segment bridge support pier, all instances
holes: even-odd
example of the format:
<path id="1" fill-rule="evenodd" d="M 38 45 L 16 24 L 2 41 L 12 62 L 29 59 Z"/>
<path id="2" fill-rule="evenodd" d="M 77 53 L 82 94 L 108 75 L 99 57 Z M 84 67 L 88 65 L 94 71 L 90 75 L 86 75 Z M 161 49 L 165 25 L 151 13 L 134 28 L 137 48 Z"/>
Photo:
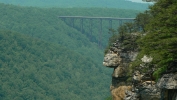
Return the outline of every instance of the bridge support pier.
<path id="1" fill-rule="evenodd" d="M 109 28 L 112 29 L 112 20 L 110 18 L 109 23 Z"/>
<path id="2" fill-rule="evenodd" d="M 102 47 L 102 19 L 100 19 L 100 27 L 99 32 L 100 30 L 99 35 L 99 39 L 98 44 L 101 49 Z"/>
<path id="3" fill-rule="evenodd" d="M 71 24 L 73 28 L 75 27 L 74 23 L 75 19 L 73 18 L 71 18 Z"/>
<path id="4" fill-rule="evenodd" d="M 118 25 L 116 26 L 118 26 L 122 25 L 125 21 L 128 22 L 132 21 L 131 22 L 136 18 L 121 18 L 105 17 L 93 17 L 77 16 L 59 16 L 59 19 L 60 17 L 63 21 L 67 22 L 67 19 L 69 19 L 69 23 L 71 27 L 75 28 L 78 27 L 74 24 L 78 21 L 75 20 L 79 19 L 80 22 L 77 23 L 80 23 L 80 26 L 77 26 L 81 29 L 79 29 L 81 33 L 84 33 L 85 32 L 84 28 L 84 24 L 87 24 L 85 23 L 84 22 L 85 19 L 86 21 L 85 20 L 86 23 L 88 18 L 89 24 L 88 22 L 89 27 L 88 25 L 89 29 L 87 30 L 89 30 L 88 35 L 90 38 L 93 42 L 97 42 L 98 40 L 98 45 L 101 49 L 102 47 L 102 40 L 103 36 L 102 38 L 103 34 L 102 35 L 103 31 L 103 20 L 106 21 L 108 21 L 109 25 L 108 27 L 111 28 L 113 28 L 113 20 L 116 21 L 118 21 Z M 93 30 L 93 21 L 95 21 L 94 24 L 98 25 L 97 24 L 96 21 L 99 21 L 98 24 L 99 25 L 98 28 L 98 38 L 96 38 L 93 40 L 92 40 Z"/>
<path id="5" fill-rule="evenodd" d="M 91 41 L 92 39 L 92 31 L 93 23 L 91 18 L 90 20 L 89 23 L 90 21 L 89 27 L 89 32 L 90 30 L 89 36 Z"/>
<path id="6" fill-rule="evenodd" d="M 81 33 L 83 33 L 83 18 L 81 18 L 80 21 L 80 25 Z"/>

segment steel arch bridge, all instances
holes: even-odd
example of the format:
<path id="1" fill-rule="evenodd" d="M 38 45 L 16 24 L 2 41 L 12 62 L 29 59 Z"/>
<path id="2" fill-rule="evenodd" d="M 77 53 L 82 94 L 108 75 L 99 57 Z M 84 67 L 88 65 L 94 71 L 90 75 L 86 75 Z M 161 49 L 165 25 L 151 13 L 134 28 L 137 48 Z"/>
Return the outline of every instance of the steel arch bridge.
<path id="1" fill-rule="evenodd" d="M 108 17 L 97 17 L 81 16 L 58 16 L 58 18 L 59 18 L 65 22 L 69 21 L 69 26 L 70 26 L 74 28 L 75 28 L 75 24 L 76 20 L 79 20 L 80 26 L 79 24 L 80 30 L 78 30 L 82 33 L 84 33 L 84 21 L 87 21 L 89 25 L 89 32 L 91 35 L 93 31 L 91 30 L 93 30 L 94 22 L 98 21 L 97 22 L 97 24 L 100 24 L 96 27 L 99 29 L 99 37 L 98 44 L 101 48 L 102 35 L 103 29 L 103 21 L 107 21 L 109 24 L 109 29 L 111 29 L 113 25 L 113 22 L 117 21 L 117 22 L 119 26 L 126 22 L 132 22 L 136 19 L 134 18 L 124 18 Z"/>

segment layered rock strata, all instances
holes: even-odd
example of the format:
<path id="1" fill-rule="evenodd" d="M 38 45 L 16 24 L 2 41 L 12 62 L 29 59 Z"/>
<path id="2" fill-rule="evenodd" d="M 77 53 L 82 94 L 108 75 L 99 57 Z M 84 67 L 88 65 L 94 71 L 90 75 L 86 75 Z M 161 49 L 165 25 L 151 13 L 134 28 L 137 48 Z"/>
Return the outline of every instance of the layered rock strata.
<path id="1" fill-rule="evenodd" d="M 131 91 L 132 90 L 132 86 L 126 82 L 126 81 L 128 77 L 127 74 L 126 76 L 128 66 L 131 61 L 136 57 L 137 53 L 138 52 L 128 51 L 124 51 L 123 48 L 120 47 L 121 43 L 120 45 L 119 41 L 116 41 L 105 56 L 104 58 L 103 65 L 107 67 L 112 68 L 114 69 L 112 75 L 112 83 L 110 87 L 111 92 L 113 100 L 124 100 L 126 96 L 125 92 L 127 91 Z"/>
<path id="2" fill-rule="evenodd" d="M 132 76 L 128 76 L 127 73 L 129 69 L 128 68 L 130 62 L 135 60 L 136 57 L 138 53 L 137 52 L 135 49 L 125 49 L 118 40 L 116 42 L 112 44 L 112 46 L 107 53 L 104 58 L 103 65 L 107 67 L 112 68 L 114 69 L 112 75 L 112 84 L 110 85 L 110 89 L 112 96 L 113 100 L 177 100 L 177 69 L 175 65 L 172 68 L 168 69 L 167 70 L 158 81 L 157 83 L 153 81 L 152 73 L 156 70 L 154 69 L 148 69 L 150 70 L 145 73 L 142 73 L 140 72 L 142 68 L 147 67 L 140 64 L 139 69 L 135 70 Z M 128 83 L 126 80 L 129 78 L 133 79 L 131 83 Z"/>
<path id="3" fill-rule="evenodd" d="M 113 100 L 159 100 L 160 98 L 160 90 L 157 88 L 155 83 L 146 79 L 151 79 L 149 78 L 145 78 L 145 75 L 140 73 L 139 71 L 135 71 L 133 75 L 131 76 L 127 76 L 128 69 L 129 63 L 135 59 L 137 55 L 138 54 L 136 50 L 125 50 L 122 46 L 121 48 L 121 43 L 118 42 L 120 41 L 116 41 L 105 55 L 103 63 L 104 66 L 114 69 L 112 75 L 112 83 L 110 87 L 110 89 L 112 96 Z M 126 80 L 129 78 L 132 78 L 132 83 L 128 83 Z M 143 79 L 144 76 L 144 81 Z"/>

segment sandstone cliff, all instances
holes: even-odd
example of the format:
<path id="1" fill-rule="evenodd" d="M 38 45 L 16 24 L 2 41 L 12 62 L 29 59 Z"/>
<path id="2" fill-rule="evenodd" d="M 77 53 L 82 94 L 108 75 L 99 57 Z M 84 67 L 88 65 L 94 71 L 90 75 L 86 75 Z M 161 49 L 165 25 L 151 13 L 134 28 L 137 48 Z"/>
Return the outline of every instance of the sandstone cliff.
<path id="1" fill-rule="evenodd" d="M 127 74 L 129 71 L 128 67 L 130 66 L 130 62 L 134 61 L 134 60 L 138 54 L 137 49 L 125 49 L 122 43 L 118 40 L 116 40 L 112 45 L 108 51 L 105 55 L 103 62 L 103 65 L 110 68 L 113 68 L 114 70 L 112 74 L 112 84 L 110 85 L 110 89 L 112 96 L 113 100 L 159 100 L 160 98 L 160 89 L 156 87 L 156 83 L 155 82 L 150 80 L 150 78 L 146 78 L 150 76 L 146 76 L 145 72 L 143 74 L 139 71 L 135 70 L 132 76 Z M 133 81 L 127 81 L 128 78 L 132 80 Z M 134 35 L 133 33 L 132 35 Z"/>
<path id="2" fill-rule="evenodd" d="M 146 66 L 142 64 L 141 65 L 143 67 L 139 67 L 142 68 L 138 70 L 134 70 L 134 72 L 132 75 L 128 75 L 127 72 L 129 72 L 130 69 L 128 69 L 130 62 L 132 62 L 136 57 L 138 53 L 136 49 L 127 49 L 125 50 L 119 40 L 118 40 L 114 42 L 108 51 L 105 55 L 103 62 L 103 65 L 110 68 L 113 68 L 114 70 L 112 74 L 112 83 L 110 86 L 110 90 L 112 95 L 112 99 L 115 100 L 177 100 L 177 72 L 171 72 L 163 74 L 161 78 L 156 82 L 152 80 L 151 76 L 147 73 L 141 73 L 139 70 L 143 69 Z M 152 58 L 148 59 L 149 58 L 145 55 L 142 59 L 143 60 L 146 62 L 151 62 L 149 61 L 153 59 Z M 131 79 L 131 83 L 130 80 L 128 83 L 127 78 Z M 149 70 L 152 71 L 154 70 Z"/>

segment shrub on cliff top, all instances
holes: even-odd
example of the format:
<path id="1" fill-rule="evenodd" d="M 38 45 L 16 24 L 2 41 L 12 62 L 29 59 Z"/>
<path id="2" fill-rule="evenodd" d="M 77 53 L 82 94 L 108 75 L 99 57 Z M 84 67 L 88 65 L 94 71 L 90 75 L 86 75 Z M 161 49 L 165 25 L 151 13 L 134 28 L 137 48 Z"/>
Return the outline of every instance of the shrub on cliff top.
<path id="1" fill-rule="evenodd" d="M 141 59 L 145 53 L 146 54 L 150 55 L 154 58 L 152 63 L 155 65 L 156 70 L 153 75 L 158 79 L 160 77 L 160 73 L 161 74 L 167 70 L 172 69 L 174 68 L 176 63 L 177 63 L 177 57 L 176 53 L 177 51 L 176 47 L 177 43 L 177 33 L 176 29 L 177 25 L 177 1 L 175 0 L 160 0 L 152 6 L 151 5 L 149 13 L 151 17 L 151 18 L 149 23 L 145 26 L 148 33 L 145 37 L 141 38 L 138 42 L 138 44 L 140 47 L 140 52 L 135 62 L 134 63 Z"/>
<path id="2" fill-rule="evenodd" d="M 116 39 L 121 41 L 122 46 L 130 50 L 132 50 L 129 48 L 138 48 L 139 52 L 139 53 L 135 61 L 131 63 L 131 65 L 130 70 L 134 70 L 139 67 L 139 66 L 141 62 L 141 58 L 145 55 L 149 55 L 153 57 L 153 61 L 152 62 L 153 66 L 156 70 L 153 74 L 156 79 L 158 79 L 162 73 L 166 72 L 168 70 L 174 71 L 175 69 L 177 72 L 177 68 L 175 67 L 177 63 L 177 57 L 176 53 L 177 51 L 176 47 L 177 43 L 177 33 L 176 29 L 177 25 L 177 1 L 175 0 L 157 0 L 159 1 L 152 6 L 151 6 L 149 11 L 146 11 L 137 15 L 134 25 L 133 30 L 129 31 L 129 27 L 127 26 L 130 24 L 125 24 L 122 26 L 120 26 L 116 32 L 118 33 L 117 37 L 114 36 L 110 38 L 110 42 L 111 42 Z M 142 33 L 146 31 L 146 35 L 141 38 L 136 39 L 132 41 L 132 38 L 129 32 L 134 32 L 137 28 L 141 28 L 142 29 Z M 134 43 L 134 45 L 131 44 Z M 131 38 L 128 37 L 130 36 Z"/>

